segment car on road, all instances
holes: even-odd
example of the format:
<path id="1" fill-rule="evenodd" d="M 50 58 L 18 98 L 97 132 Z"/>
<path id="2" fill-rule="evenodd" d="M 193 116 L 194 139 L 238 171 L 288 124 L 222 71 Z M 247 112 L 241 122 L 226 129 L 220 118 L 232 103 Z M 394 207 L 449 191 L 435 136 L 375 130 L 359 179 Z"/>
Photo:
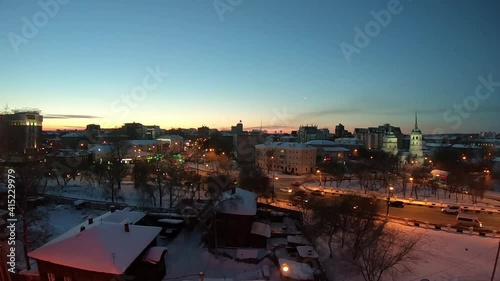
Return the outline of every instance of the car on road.
<path id="1" fill-rule="evenodd" d="M 307 193 L 305 191 L 301 190 L 297 191 L 293 194 L 296 196 L 300 196 L 303 197 L 307 196 Z"/>
<path id="2" fill-rule="evenodd" d="M 311 194 L 311 195 L 316 196 L 324 196 L 324 192 L 319 190 L 314 190 L 316 191 L 312 191 Z"/>
<path id="3" fill-rule="evenodd" d="M 299 186 L 302 184 L 300 182 L 296 181 L 292 184 L 295 186 Z"/>
<path id="4" fill-rule="evenodd" d="M 393 202 L 389 202 L 389 205 L 392 207 L 404 208 L 405 203 L 402 201 L 391 201 Z"/>
<path id="5" fill-rule="evenodd" d="M 290 193 L 294 192 L 293 191 L 293 189 L 288 187 L 285 187 L 278 189 L 283 192 Z"/>
<path id="6" fill-rule="evenodd" d="M 460 206 L 455 206 L 451 205 L 445 208 L 442 208 L 441 211 L 445 214 L 459 214 L 461 211 Z"/>
<path id="7" fill-rule="evenodd" d="M 307 203 L 309 202 L 309 199 L 307 197 L 301 196 L 293 196 L 291 200 L 295 203 L 295 205 L 300 202 Z"/>

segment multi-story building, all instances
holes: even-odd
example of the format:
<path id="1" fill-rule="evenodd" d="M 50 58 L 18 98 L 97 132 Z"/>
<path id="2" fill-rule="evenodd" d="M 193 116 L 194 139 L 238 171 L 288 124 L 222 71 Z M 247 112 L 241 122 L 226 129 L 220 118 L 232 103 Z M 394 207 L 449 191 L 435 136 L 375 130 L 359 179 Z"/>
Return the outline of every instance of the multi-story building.
<path id="1" fill-rule="evenodd" d="M 206 126 L 202 126 L 197 129 L 199 139 L 200 138 L 206 138 L 210 135 L 210 131 L 209 127 Z"/>
<path id="2" fill-rule="evenodd" d="M 365 147 L 368 149 L 373 149 L 378 150 L 383 148 L 384 140 L 384 136 L 390 131 L 397 137 L 398 148 L 402 148 L 403 136 L 399 127 L 394 127 L 388 124 L 385 124 L 377 127 L 361 128 L 356 128 L 354 131 L 354 137 L 364 142 Z"/>
<path id="3" fill-rule="evenodd" d="M 238 124 L 235 126 L 231 126 L 231 133 L 236 134 L 242 134 L 243 132 L 243 125 L 241 119 Z"/>
<path id="4" fill-rule="evenodd" d="M 8 161 L 19 162 L 34 160 L 40 156 L 40 152 L 42 141 L 42 129 L 43 117 L 39 111 L 33 110 L 31 111 L 18 111 L 11 114 L 0 115 L 0 143 L 0 158 Z"/>
<path id="5" fill-rule="evenodd" d="M 250 135 L 245 135 L 242 134 L 238 135 L 233 135 L 233 154 L 235 157 L 238 164 L 243 165 L 251 165 L 255 164 L 256 154 L 256 145 L 263 144 L 266 140 L 264 135 L 260 134 Z"/>
<path id="6" fill-rule="evenodd" d="M 339 138 L 343 138 L 346 131 L 345 130 L 345 126 L 340 123 L 338 123 L 340 124 L 335 127 L 335 137 Z"/>
<path id="7" fill-rule="evenodd" d="M 273 142 L 271 143 L 266 143 L 258 145 L 255 145 L 256 153 L 256 160 L 255 162 L 257 166 L 265 170 L 271 170 L 277 172 L 281 172 L 298 175 L 311 173 L 315 170 L 317 157 L 316 148 L 303 143 L 279 142 Z"/>
<path id="8" fill-rule="evenodd" d="M 320 140 L 329 138 L 329 131 L 327 128 L 321 129 L 317 129 L 319 128 L 315 125 L 308 125 L 304 126 L 300 126 L 298 131 L 297 134 L 298 140 L 300 143 L 304 143 L 313 140 Z"/>
<path id="9" fill-rule="evenodd" d="M 383 145 L 382 150 L 387 153 L 394 155 L 397 155 L 399 151 L 398 148 L 398 139 L 392 130 L 393 129 L 389 129 L 389 132 L 386 133 L 383 138 Z"/>
<path id="10" fill-rule="evenodd" d="M 161 151 L 166 151 L 165 148 L 171 152 L 175 153 L 179 153 L 183 151 L 184 151 L 184 138 L 178 135 L 164 135 L 157 138 L 158 143 L 161 147 Z"/>
<path id="11" fill-rule="evenodd" d="M 151 140 L 155 139 L 160 136 L 161 132 L 161 131 L 160 127 L 156 125 L 151 125 L 153 126 L 145 126 L 145 138 L 149 140 Z"/>
<path id="12" fill-rule="evenodd" d="M 131 139 L 136 140 L 141 140 L 145 139 L 146 133 L 145 127 L 140 123 L 134 123 L 136 122 L 132 123 L 127 123 L 121 128 L 123 129 L 125 134 Z"/>

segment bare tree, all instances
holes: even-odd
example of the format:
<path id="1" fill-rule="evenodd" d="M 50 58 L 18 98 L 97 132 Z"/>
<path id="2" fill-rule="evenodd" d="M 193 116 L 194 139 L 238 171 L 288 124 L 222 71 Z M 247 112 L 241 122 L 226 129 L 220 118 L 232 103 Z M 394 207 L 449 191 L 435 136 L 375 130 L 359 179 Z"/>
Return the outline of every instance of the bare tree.
<path id="1" fill-rule="evenodd" d="M 105 164 L 107 168 L 104 177 L 106 181 L 106 185 L 103 186 L 103 195 L 111 200 L 111 202 L 115 202 L 119 199 L 123 199 L 120 194 L 122 180 L 128 173 L 128 165 L 123 162 L 124 157 L 127 152 L 131 148 L 131 144 L 127 141 L 121 141 L 114 144 L 109 144 L 110 151 L 106 158 L 109 161 Z"/>
<path id="2" fill-rule="evenodd" d="M 164 185 L 158 190 L 162 192 L 160 196 L 160 209 L 162 206 L 162 199 L 163 191 L 167 192 L 169 197 L 169 208 L 173 208 L 179 196 L 178 193 L 179 190 L 182 185 L 182 181 L 186 178 L 186 173 L 182 165 L 175 159 L 172 156 L 168 155 L 164 158 L 164 163 L 161 170 L 165 172 L 162 173 Z"/>
<path id="3" fill-rule="evenodd" d="M 156 207 L 156 199 L 155 192 L 156 190 L 153 184 L 150 183 L 153 179 L 152 175 L 151 177 L 153 166 L 146 162 L 139 161 L 135 163 L 132 172 L 134 184 L 134 189 L 135 187 L 137 191 L 140 199 L 141 204 L 146 207 L 152 206 Z"/>
<path id="4" fill-rule="evenodd" d="M 270 149 L 269 149 L 265 151 L 266 161 L 267 173 L 269 174 L 272 167 L 275 162 L 274 154 L 274 150 Z"/>
<path id="5" fill-rule="evenodd" d="M 420 240 L 420 237 L 407 234 L 397 230 L 389 229 L 380 226 L 367 233 L 365 242 L 362 247 L 348 250 L 352 253 L 353 249 L 358 254 L 349 256 L 353 257 L 349 260 L 355 268 L 357 268 L 366 281 L 380 281 L 384 275 L 391 275 L 394 279 L 398 273 L 411 271 L 409 265 L 414 263 L 419 258 L 414 254 L 416 246 Z"/>
<path id="6" fill-rule="evenodd" d="M 16 171 L 12 175 L 15 182 L 15 193 L 17 214 L 20 218 L 20 223 L 17 225 L 19 234 L 17 238 L 22 244 L 23 252 L 27 270 L 31 268 L 28 255 L 28 252 L 45 243 L 49 237 L 47 225 L 47 214 L 35 207 L 29 199 L 32 198 L 38 194 L 38 189 L 43 178 L 43 168 L 41 164 L 26 163 L 21 166 L 11 169 L 11 171 Z"/>

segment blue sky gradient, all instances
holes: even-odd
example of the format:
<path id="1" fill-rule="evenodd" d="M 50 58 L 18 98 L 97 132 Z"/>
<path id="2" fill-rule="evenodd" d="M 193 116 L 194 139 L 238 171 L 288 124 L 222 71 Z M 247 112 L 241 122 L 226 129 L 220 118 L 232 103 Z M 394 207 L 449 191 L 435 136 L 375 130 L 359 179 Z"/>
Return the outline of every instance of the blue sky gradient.
<path id="1" fill-rule="evenodd" d="M 192 0 L 178 1 L 68 1 L 64 4 L 51 0 L 32 1 L 0 0 L 0 94 L 2 103 L 12 108 L 37 107 L 45 114 L 44 128 L 82 127 L 92 122 L 109 128 L 133 121 L 165 128 L 206 126 L 225 129 L 241 120 L 247 128 L 262 126 L 271 131 L 277 130 L 290 131 L 302 124 L 314 124 L 332 129 L 341 122 L 348 128 L 375 126 L 388 122 L 401 127 L 406 134 L 412 129 L 414 111 L 419 112 L 419 124 L 424 133 L 500 131 L 498 120 L 500 113 L 500 36 L 499 1 L 404 0 L 399 2 L 400 13 L 392 14 L 390 22 L 348 61 L 339 46 L 343 42 L 354 46 L 355 26 L 364 30 L 367 23 L 374 20 L 371 11 L 386 10 L 397 1 L 311 1 L 245 0 L 219 16 L 213 3 L 229 5 L 227 0 L 207 1 Z M 134 87 L 141 86 L 150 68 L 169 74 L 147 93 L 143 100 L 127 104 L 122 98 L 131 97 Z M 57 3 L 58 11 L 48 18 L 48 24 L 38 27 L 31 39 L 23 35 L 24 17 L 32 23 L 35 14 L 45 13 L 40 3 Z M 496 83 L 487 99 L 479 99 L 461 114 L 453 106 L 468 101 L 473 103 L 479 75 L 487 79 L 490 74 Z M 25 38 L 24 43 L 12 44 L 13 36 Z M 47 118 L 51 115 L 66 115 L 68 118 Z"/>

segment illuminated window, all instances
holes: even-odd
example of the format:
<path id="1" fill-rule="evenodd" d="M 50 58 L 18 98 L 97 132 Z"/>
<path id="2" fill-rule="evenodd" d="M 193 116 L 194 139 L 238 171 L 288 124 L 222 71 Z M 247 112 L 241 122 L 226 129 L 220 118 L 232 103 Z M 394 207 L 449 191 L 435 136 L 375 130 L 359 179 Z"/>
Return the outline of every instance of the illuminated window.
<path id="1" fill-rule="evenodd" d="M 51 273 L 47 273 L 47 277 L 48 281 L 54 281 L 56 280 L 55 275 L 56 274 Z"/>

